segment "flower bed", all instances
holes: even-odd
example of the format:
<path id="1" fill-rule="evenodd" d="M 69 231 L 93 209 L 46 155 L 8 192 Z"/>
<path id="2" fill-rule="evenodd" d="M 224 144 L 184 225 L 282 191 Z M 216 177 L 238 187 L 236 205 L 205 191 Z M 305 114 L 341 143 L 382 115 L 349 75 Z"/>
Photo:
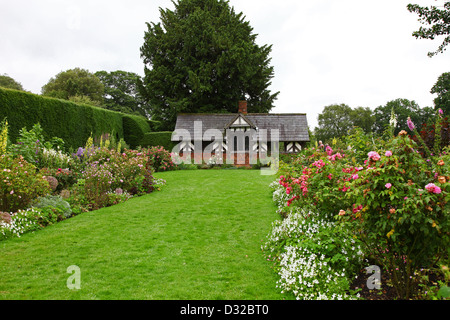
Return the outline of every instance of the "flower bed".
<path id="1" fill-rule="evenodd" d="M 153 172 L 160 170 L 171 170 L 176 168 L 170 159 L 170 154 L 161 147 L 135 150 L 126 149 L 123 141 L 118 142 L 100 139 L 99 145 L 94 145 L 94 139 L 90 138 L 85 145 L 73 153 L 63 152 L 63 140 L 54 137 L 51 141 L 44 141 L 41 128 L 38 124 L 29 131 L 23 129 L 16 144 L 8 144 L 8 124 L 4 122 L 0 129 L 0 192 L 0 239 L 19 236 L 25 232 L 36 230 L 78 214 L 123 202 L 134 196 L 138 196 L 160 190 L 165 183 L 163 179 L 154 179 Z"/>
<path id="2" fill-rule="evenodd" d="M 448 288 L 448 280 L 440 271 L 448 266 L 450 227 L 449 203 L 450 197 L 450 146 L 433 152 L 421 152 L 426 146 L 420 146 L 404 131 L 395 137 L 369 139 L 360 132 L 357 142 L 352 134 L 339 145 L 323 148 L 312 148 L 305 150 L 289 163 L 280 163 L 280 178 L 272 184 L 274 191 L 273 196 L 283 220 L 275 223 L 264 250 L 280 275 L 279 286 L 285 291 L 293 292 L 297 298 L 350 298 L 348 284 L 361 267 L 361 257 L 382 268 L 399 299 L 409 299 L 418 296 L 423 271 L 435 270 L 445 280 L 439 284 L 443 288 Z M 329 250 L 329 241 L 333 243 L 334 249 L 343 247 L 342 240 L 358 243 L 358 255 L 350 254 L 350 250 L 340 251 Z M 343 255 L 350 265 L 332 265 L 328 261 L 342 261 Z M 411 131 L 416 130 L 414 125 L 409 119 L 407 124 Z M 341 268 L 351 272 L 343 274 Z"/>

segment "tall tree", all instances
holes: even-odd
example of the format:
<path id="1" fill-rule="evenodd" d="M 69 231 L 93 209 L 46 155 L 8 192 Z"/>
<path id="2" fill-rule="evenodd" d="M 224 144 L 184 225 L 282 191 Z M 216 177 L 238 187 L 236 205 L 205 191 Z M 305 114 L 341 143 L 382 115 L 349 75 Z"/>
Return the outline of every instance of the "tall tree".
<path id="1" fill-rule="evenodd" d="M 50 79 L 49 82 L 42 87 L 42 95 L 63 99 L 70 100 L 71 97 L 78 97 L 77 102 L 80 97 L 86 96 L 96 104 L 103 104 L 103 100 L 104 86 L 98 77 L 97 77 L 92 73 L 84 69 L 76 68 L 58 73 L 55 77 Z"/>
<path id="2" fill-rule="evenodd" d="M 270 64 L 271 45 L 258 46 L 252 28 L 241 13 L 236 13 L 227 0 L 179 0 L 174 2 L 175 10 L 160 9 L 161 23 L 147 23 L 148 31 L 145 32 L 144 43 L 141 49 L 141 56 L 145 65 L 145 74 L 141 88 L 142 95 L 149 103 L 153 119 L 161 121 L 169 131 L 174 128 L 177 114 L 181 112 L 189 113 L 206 112 L 237 112 L 238 100 L 244 99 L 248 101 L 248 112 L 270 112 L 278 93 L 271 93 L 269 89 L 275 71 Z"/>
<path id="3" fill-rule="evenodd" d="M 2 87 L 12 89 L 19 90 L 23 91 L 24 90 L 21 84 L 21 83 L 18 82 L 11 77 L 6 74 L 2 74 L 4 75 L 0 75 L 0 87 Z"/>
<path id="4" fill-rule="evenodd" d="M 141 79 L 139 75 L 135 73 L 118 70 L 113 72 L 101 71 L 96 72 L 95 74 L 103 84 L 105 88 L 104 95 L 104 106 L 108 109 L 125 113 L 136 114 L 148 116 L 148 111 L 140 94 L 138 88 L 138 84 Z"/>
<path id="5" fill-rule="evenodd" d="M 319 126 L 315 128 L 315 134 L 318 139 L 324 141 L 328 141 L 333 138 L 338 138 L 344 136 L 351 127 L 352 129 L 352 108 L 345 104 L 334 104 L 325 107 L 321 114 L 319 114 L 318 119 L 318 124 Z"/>
<path id="6" fill-rule="evenodd" d="M 437 36 L 444 36 L 443 42 L 436 51 L 428 53 L 429 58 L 445 51 L 447 46 L 450 42 L 450 1 L 446 1 L 441 7 L 434 6 L 426 7 L 422 7 L 416 4 L 409 4 L 407 7 L 410 12 L 417 13 L 419 17 L 419 21 L 424 25 L 429 25 L 429 27 L 420 27 L 418 31 L 413 32 L 413 36 L 417 38 L 428 39 L 434 40 Z"/>
<path id="7" fill-rule="evenodd" d="M 450 114 L 450 72 L 446 72 L 441 75 L 431 90 L 431 93 L 439 95 L 434 99 L 435 109 L 442 109 L 445 114 Z"/>
<path id="8" fill-rule="evenodd" d="M 391 116 L 393 111 L 396 117 L 397 124 L 394 130 L 394 134 L 398 134 L 402 130 L 407 130 L 407 120 L 409 116 L 416 126 L 419 127 L 428 122 L 434 115 L 433 109 L 429 107 L 421 108 L 415 101 L 411 101 L 407 99 L 399 99 L 401 98 L 387 102 L 386 105 L 377 107 L 374 111 L 375 118 L 374 131 L 378 134 L 382 134 L 389 127 Z"/>
<path id="9" fill-rule="evenodd" d="M 350 112 L 350 118 L 353 126 L 359 127 L 367 134 L 368 134 L 372 133 L 373 127 L 375 121 L 375 117 L 372 110 L 368 107 L 357 107 Z"/>

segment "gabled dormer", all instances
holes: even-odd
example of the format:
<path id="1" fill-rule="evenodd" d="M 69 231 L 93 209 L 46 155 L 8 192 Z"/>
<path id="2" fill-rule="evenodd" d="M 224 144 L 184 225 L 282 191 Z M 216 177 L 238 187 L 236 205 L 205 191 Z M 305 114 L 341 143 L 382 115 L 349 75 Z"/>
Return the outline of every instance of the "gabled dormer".
<path id="1" fill-rule="evenodd" d="M 237 131 L 247 131 L 251 129 L 256 129 L 256 126 L 244 115 L 240 113 L 239 113 L 226 125 L 224 129 L 226 130 Z"/>

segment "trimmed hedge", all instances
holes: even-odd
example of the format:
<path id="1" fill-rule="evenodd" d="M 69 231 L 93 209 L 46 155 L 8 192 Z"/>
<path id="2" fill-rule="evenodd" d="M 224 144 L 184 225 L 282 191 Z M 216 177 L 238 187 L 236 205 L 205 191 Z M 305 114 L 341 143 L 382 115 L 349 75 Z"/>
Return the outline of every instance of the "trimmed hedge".
<path id="1" fill-rule="evenodd" d="M 145 118 L 132 115 L 126 115 L 121 113 L 83 104 L 77 104 L 69 101 L 46 97 L 22 91 L 0 88 L 0 121 L 6 117 L 9 125 L 9 139 L 14 143 L 18 137 L 20 129 L 26 127 L 29 131 L 35 123 L 40 123 L 44 130 L 44 138 L 49 139 L 53 137 L 58 137 L 64 140 L 67 147 L 76 148 L 84 146 L 90 135 L 99 136 L 104 133 L 115 133 L 118 139 L 122 138 L 131 146 L 135 146 L 144 134 L 150 131 L 149 122 Z"/>
<path id="2" fill-rule="evenodd" d="M 124 139 L 129 146 L 133 149 L 140 145 L 144 135 L 150 131 L 150 126 L 148 121 L 144 118 L 139 116 L 129 115 L 124 114 L 122 119 L 123 121 L 123 132 L 126 139 Z"/>
<path id="3" fill-rule="evenodd" d="M 140 146 L 144 147 L 161 146 L 165 148 L 167 151 L 171 152 L 174 147 L 175 147 L 177 143 L 171 141 L 172 133 L 173 132 L 148 132 L 147 134 L 146 132 L 141 140 Z"/>

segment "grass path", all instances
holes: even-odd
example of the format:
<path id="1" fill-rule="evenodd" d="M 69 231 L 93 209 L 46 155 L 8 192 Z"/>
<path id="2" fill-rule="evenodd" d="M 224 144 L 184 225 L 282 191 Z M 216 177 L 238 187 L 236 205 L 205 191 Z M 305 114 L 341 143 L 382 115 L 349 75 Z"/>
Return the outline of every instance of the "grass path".
<path id="1" fill-rule="evenodd" d="M 40 299 L 44 300 L 61 299 L 100 299 L 179 300 L 183 299 L 204 300 L 274 300 L 284 298 L 275 287 L 276 277 L 268 262 L 263 259 L 260 247 L 277 216 L 268 185 L 274 177 L 262 176 L 258 170 L 195 170 L 158 173 L 156 177 L 166 179 L 167 183 L 163 190 L 146 196 L 132 199 L 122 204 L 77 216 L 34 233 L 24 235 L 20 238 L 0 242 L 0 299 Z M 66 269 L 73 264 L 80 268 L 81 290 L 68 290 L 66 282 L 70 275 Z"/>

